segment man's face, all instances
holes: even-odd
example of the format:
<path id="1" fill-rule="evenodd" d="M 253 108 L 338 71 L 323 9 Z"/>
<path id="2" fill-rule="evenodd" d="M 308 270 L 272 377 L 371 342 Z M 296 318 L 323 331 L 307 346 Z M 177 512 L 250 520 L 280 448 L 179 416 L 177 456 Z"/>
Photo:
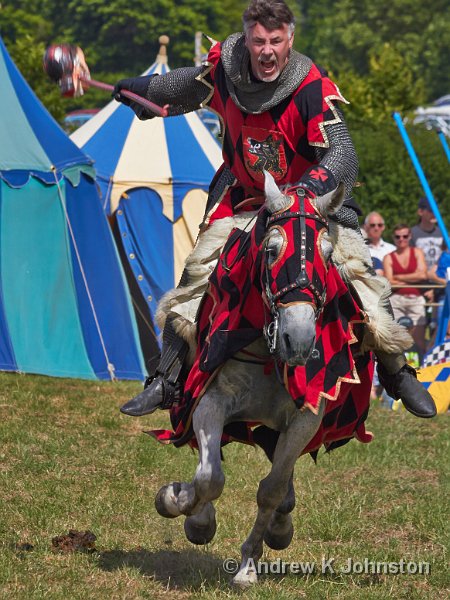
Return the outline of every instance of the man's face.
<path id="1" fill-rule="evenodd" d="M 375 213 L 369 216 L 368 221 L 364 226 L 366 231 L 367 235 L 371 242 L 377 243 L 381 238 L 384 231 L 385 227 L 384 221 L 381 215 Z"/>
<path id="2" fill-rule="evenodd" d="M 258 79 L 265 82 L 271 82 L 276 80 L 287 63 L 293 42 L 294 36 L 290 34 L 290 29 L 287 23 L 280 28 L 273 30 L 268 30 L 259 23 L 257 23 L 247 31 L 245 43 L 250 55 L 252 71 L 254 76 Z"/>
<path id="3" fill-rule="evenodd" d="M 433 212 L 429 209 L 418 209 L 418 213 L 421 223 L 427 226 L 428 225 L 434 225 L 437 223 L 437 219 L 435 217 Z"/>

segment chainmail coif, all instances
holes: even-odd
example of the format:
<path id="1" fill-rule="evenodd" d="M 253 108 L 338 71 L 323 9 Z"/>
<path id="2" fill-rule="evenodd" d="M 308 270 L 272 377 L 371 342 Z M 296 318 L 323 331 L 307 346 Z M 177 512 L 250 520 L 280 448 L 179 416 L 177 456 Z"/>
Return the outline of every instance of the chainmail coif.
<path id="1" fill-rule="evenodd" d="M 288 62 L 277 79 L 272 82 L 259 82 L 250 78 L 250 55 L 245 45 L 245 35 L 241 33 L 236 33 L 231 35 L 222 43 L 221 58 L 225 73 L 228 92 L 239 109 L 249 114 L 258 114 L 271 109 L 295 91 L 310 71 L 312 64 L 311 59 L 291 49 Z"/>

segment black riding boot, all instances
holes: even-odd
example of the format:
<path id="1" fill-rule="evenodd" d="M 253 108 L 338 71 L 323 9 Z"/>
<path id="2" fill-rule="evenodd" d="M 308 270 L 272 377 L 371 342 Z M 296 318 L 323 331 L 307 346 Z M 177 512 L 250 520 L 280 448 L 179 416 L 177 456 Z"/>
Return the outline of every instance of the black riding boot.
<path id="1" fill-rule="evenodd" d="M 405 357 L 401 354 L 394 355 L 381 352 L 377 352 L 378 364 L 378 374 L 380 382 L 390 396 L 396 400 L 400 399 L 407 410 L 417 417 L 428 418 L 435 416 L 437 412 L 434 400 L 426 389 L 417 379 L 416 370 L 407 364 Z"/>
<path id="2" fill-rule="evenodd" d="M 170 409 L 175 402 L 179 401 L 182 391 L 183 368 L 188 349 L 187 343 L 176 334 L 171 321 L 167 319 L 163 334 L 163 342 L 161 358 L 155 373 L 146 379 L 143 392 L 123 405 L 119 410 L 124 414 L 137 417 L 153 413 L 157 408 L 164 409 Z"/>

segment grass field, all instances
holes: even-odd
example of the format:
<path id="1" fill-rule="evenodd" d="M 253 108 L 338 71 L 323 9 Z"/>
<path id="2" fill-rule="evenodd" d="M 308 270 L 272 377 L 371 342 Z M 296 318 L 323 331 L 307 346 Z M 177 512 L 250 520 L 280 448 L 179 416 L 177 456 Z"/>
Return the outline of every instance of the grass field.
<path id="1" fill-rule="evenodd" d="M 187 448 L 178 449 L 159 445 L 141 430 L 168 426 L 166 412 L 137 420 L 120 415 L 117 407 L 142 388 L 136 383 L 97 383 L 0 373 L 0 505 L 0 599 L 133 599 L 186 598 L 321 599 L 449 598 L 448 544 L 449 530 L 448 416 L 443 414 L 430 422 L 373 406 L 367 428 L 375 433 L 375 440 L 367 446 L 354 441 L 328 455 L 320 453 L 317 465 L 308 457 L 301 458 L 296 467 L 297 506 L 294 512 L 295 537 L 289 549 L 278 553 L 267 548 L 262 561 L 315 562 L 319 566 L 312 575 L 274 574 L 262 576 L 258 586 L 242 594 L 229 587 L 231 576 L 223 570 L 223 561 L 228 558 L 238 559 L 240 546 L 254 522 L 256 485 L 269 469 L 261 451 L 236 443 L 224 448 L 226 483 L 224 493 L 217 503 L 218 532 L 208 547 L 194 547 L 185 539 L 182 519 L 165 520 L 156 513 L 152 499 L 162 484 L 175 480 L 191 480 L 196 464 L 196 455 Z M 342 573 L 349 558 L 355 561 L 429 562 L 429 574 Z M 92 531 L 96 535 L 95 552 L 61 554 L 52 551 L 52 537 L 67 533 L 71 529 Z M 321 559 L 335 559 L 335 573 L 320 571 Z"/>

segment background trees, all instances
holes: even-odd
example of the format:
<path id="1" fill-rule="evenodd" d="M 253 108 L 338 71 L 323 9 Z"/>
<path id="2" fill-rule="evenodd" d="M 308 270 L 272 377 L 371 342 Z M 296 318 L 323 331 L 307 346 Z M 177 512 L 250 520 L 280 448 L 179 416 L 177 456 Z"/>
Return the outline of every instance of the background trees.
<path id="1" fill-rule="evenodd" d="M 297 18 L 295 47 L 327 69 L 351 104 L 344 110 L 360 159 L 360 186 L 355 193 L 366 212 L 376 206 L 386 213 L 386 222 L 399 219 L 414 220 L 418 196 L 423 193 L 390 114 L 395 110 L 406 116 L 415 108 L 450 92 L 449 72 L 450 48 L 447 42 L 450 18 L 446 0 L 429 0 L 426 5 L 416 0 L 292 0 L 290 4 Z M 170 35 L 169 60 L 171 67 L 194 64 L 194 32 L 199 30 L 221 40 L 230 33 L 241 29 L 241 16 L 248 0 L 110 0 L 106 3 L 100 0 L 4 0 L 0 6 L 0 32 L 14 60 L 34 90 L 56 118 L 61 121 L 65 113 L 79 107 L 101 107 L 109 101 L 108 94 L 92 89 L 81 99 L 62 99 L 56 87 L 48 81 L 42 70 L 42 58 L 46 45 L 60 41 L 76 43 L 83 47 L 94 78 L 114 83 L 120 77 L 138 75 L 153 62 L 159 48 L 158 37 L 162 34 Z M 423 127 L 410 127 L 410 132 L 434 193 L 443 205 L 449 186 L 448 163 L 435 133 L 426 131 Z"/>

